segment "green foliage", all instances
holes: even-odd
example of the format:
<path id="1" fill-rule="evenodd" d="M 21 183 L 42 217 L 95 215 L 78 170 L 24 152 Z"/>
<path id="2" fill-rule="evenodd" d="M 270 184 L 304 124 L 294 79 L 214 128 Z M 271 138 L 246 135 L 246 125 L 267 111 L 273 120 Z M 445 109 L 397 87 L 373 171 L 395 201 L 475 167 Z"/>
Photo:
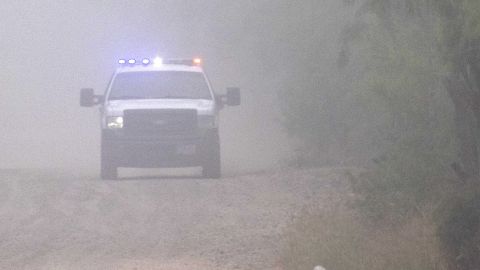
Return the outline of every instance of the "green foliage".
<path id="1" fill-rule="evenodd" d="M 381 8 L 373 5 L 378 1 L 365 1 L 366 14 L 373 14 L 366 32 L 367 39 L 357 40 L 351 47 L 366 48 L 366 58 L 360 58 L 368 69 L 360 83 L 362 96 L 371 97 L 370 93 L 375 93 L 375 100 L 385 104 L 385 109 L 395 124 L 388 129 L 396 137 L 372 171 L 358 178 L 352 178 L 353 189 L 359 196 L 357 204 L 369 221 L 388 221 L 396 225 L 401 224 L 410 218 L 423 212 L 425 208 L 432 207 L 442 210 L 437 221 L 439 235 L 447 258 L 451 265 L 462 264 L 461 269 L 477 269 L 480 264 L 478 257 L 478 248 L 480 220 L 478 182 L 468 186 L 453 183 L 454 176 L 449 172 L 448 164 L 456 160 L 455 154 L 457 150 L 453 118 L 456 112 L 450 109 L 442 112 L 442 108 L 452 108 L 452 103 L 445 99 L 436 99 L 440 91 L 445 92 L 441 82 L 448 76 L 461 74 L 472 92 L 478 92 L 480 72 L 478 68 L 480 11 L 480 2 L 471 0 L 455 1 L 418 1 L 416 7 L 409 1 L 397 1 L 398 6 L 394 8 L 391 1 L 386 1 Z M 474 124 L 458 118 L 454 121 L 465 121 L 466 125 Z M 368 15 L 363 15 L 360 19 L 367 20 Z"/>
<path id="2" fill-rule="evenodd" d="M 449 96 L 443 81 L 451 76 L 461 77 L 467 82 L 469 93 L 480 93 L 480 0 L 371 0 L 355 1 L 345 0 L 346 5 L 358 8 L 355 19 L 343 32 L 342 43 L 338 65 L 344 69 L 326 84 L 319 87 L 322 75 L 309 74 L 282 92 L 283 108 L 287 130 L 302 140 L 320 156 L 326 145 L 338 145 L 337 152 L 344 152 L 346 157 L 356 148 L 362 149 L 364 160 L 373 160 L 369 172 L 357 177 L 352 177 L 352 186 L 356 196 L 355 205 L 369 221 L 386 221 L 396 226 L 433 209 L 445 209 L 436 221 L 441 239 L 451 262 L 459 256 L 477 250 L 466 239 L 479 238 L 477 234 L 480 217 L 478 210 L 478 188 L 463 188 L 450 169 L 450 163 L 457 161 L 461 142 L 456 124 L 461 121 L 456 114 L 458 110 Z M 459 193 L 458 197 L 452 198 L 452 193 Z M 466 121 L 460 124 L 473 124 Z"/>
<path id="3" fill-rule="evenodd" d="M 292 222 L 285 233 L 287 245 L 281 252 L 281 259 L 282 269 L 312 269 L 316 265 L 320 264 L 327 269 L 383 270 L 396 270 L 400 269 L 417 270 L 442 270 L 446 268 L 441 258 L 441 254 L 438 248 L 438 239 L 435 235 L 434 225 L 426 219 L 418 219 L 412 220 L 400 230 L 392 230 L 372 229 L 361 222 L 355 212 L 338 206 L 338 201 L 336 207 L 322 207 L 322 209 L 310 209 L 301 213 L 299 217 Z"/>
<path id="4" fill-rule="evenodd" d="M 360 1 L 344 0 L 347 6 L 357 8 L 356 17 L 343 32 L 338 66 L 342 68 L 341 73 L 327 78 L 312 71 L 287 87 L 281 94 L 286 126 L 290 133 L 304 141 L 308 149 L 318 155 L 325 153 L 325 146 L 337 145 L 336 152 L 343 152 L 346 159 L 356 149 L 360 149 L 364 159 L 373 161 L 368 172 L 352 179 L 353 190 L 357 197 L 354 205 L 370 221 L 382 221 L 395 226 L 401 226 L 424 213 L 442 209 L 435 220 L 447 259 L 452 263 L 461 257 L 472 266 L 479 265 L 471 258 L 478 257 L 478 249 L 480 218 L 478 188 L 462 185 L 450 168 L 451 163 L 457 161 L 462 136 L 458 136 L 458 124 L 475 125 L 457 117 L 458 105 L 453 103 L 444 84 L 444 80 L 453 76 L 459 77 L 466 82 L 469 93 L 480 93 L 480 0 L 366 0 Z M 346 244 L 340 240 L 327 245 L 343 250 Z M 363 239 L 352 243 L 353 249 L 362 248 Z M 337 252 L 322 249 L 315 257 Z M 311 248 L 322 246 L 323 239 L 319 239 Z M 353 264 L 339 266 L 351 269 Z M 353 258 L 344 258 L 348 263 Z M 475 119 L 480 122 L 480 114 Z M 402 267 L 397 269 L 414 269 Z"/>
<path id="5" fill-rule="evenodd" d="M 438 225 L 438 236 L 441 241 L 442 247 L 448 257 L 448 261 L 454 262 L 458 265 L 460 269 L 477 269 L 480 264 L 480 258 L 478 255 L 480 252 L 479 244 L 480 238 L 479 230 L 480 224 L 480 192 L 477 185 L 467 185 L 460 189 L 456 190 L 455 194 L 450 194 L 441 206 L 437 212 L 436 222 Z"/>
<path id="6" fill-rule="evenodd" d="M 443 196 L 444 188 L 449 186 L 446 178 L 441 174 L 445 172 L 443 164 L 443 160 L 433 153 L 428 147 L 422 146 L 422 142 L 414 141 L 408 141 L 397 145 L 398 149 L 392 149 L 384 158 L 373 172 L 362 175 L 360 177 L 352 179 L 352 187 L 354 192 L 359 195 L 355 203 L 355 207 L 360 209 L 369 222 L 380 222 L 383 224 L 396 225 L 400 225 L 412 217 L 419 214 L 425 208 L 429 206 Z"/>
<path id="7" fill-rule="evenodd" d="M 463 9 L 465 14 L 465 29 L 466 27 L 465 33 L 466 37 L 472 39 L 479 39 L 480 37 L 480 1 L 474 0 L 465 0 Z"/>
<path id="8" fill-rule="evenodd" d="M 422 22 L 414 20 L 404 20 L 407 15 L 400 13 L 391 16 L 389 27 L 385 27 L 382 21 L 374 17 L 367 20 L 368 24 L 362 39 L 357 39 L 353 45 L 359 55 L 354 61 L 361 63 L 366 70 L 358 82 L 359 86 L 354 94 L 358 100 L 374 114 L 384 114 L 383 121 L 376 121 L 376 127 L 383 138 L 376 142 L 384 144 L 382 154 L 374 159 L 376 164 L 372 172 L 357 179 L 352 183 L 355 192 L 361 195 L 357 203 L 369 219 L 378 220 L 387 219 L 395 224 L 432 202 L 439 194 L 437 189 L 445 185 L 444 180 L 449 172 L 449 165 L 455 158 L 456 148 L 453 129 L 453 108 L 440 82 L 447 69 L 442 63 L 442 56 L 435 45 L 439 39 L 439 22 L 436 17 L 424 18 Z"/>

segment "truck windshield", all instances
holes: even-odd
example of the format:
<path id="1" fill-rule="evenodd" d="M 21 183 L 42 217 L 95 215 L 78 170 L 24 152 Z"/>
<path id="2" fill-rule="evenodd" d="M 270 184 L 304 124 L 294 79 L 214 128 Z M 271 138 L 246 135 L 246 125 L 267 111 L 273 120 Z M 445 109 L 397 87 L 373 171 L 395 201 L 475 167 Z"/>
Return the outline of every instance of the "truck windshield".
<path id="1" fill-rule="evenodd" d="M 149 72 L 135 72 L 118 74 L 114 80 L 109 96 L 109 100 L 133 99 L 173 99 L 177 98 L 184 99 L 212 99 L 208 85 L 202 73 L 194 72 L 172 71 L 151 71 Z"/>

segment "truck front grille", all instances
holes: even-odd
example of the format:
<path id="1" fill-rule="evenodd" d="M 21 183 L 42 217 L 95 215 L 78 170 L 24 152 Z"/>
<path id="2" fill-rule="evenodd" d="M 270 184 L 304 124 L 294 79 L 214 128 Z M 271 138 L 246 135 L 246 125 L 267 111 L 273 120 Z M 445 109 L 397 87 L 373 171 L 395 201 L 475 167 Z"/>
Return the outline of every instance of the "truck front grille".
<path id="1" fill-rule="evenodd" d="M 145 110 L 128 110 L 124 111 L 124 127 L 126 135 L 138 137 L 155 137 L 170 136 L 195 134 L 197 131 L 197 111 L 192 109 L 159 109 Z"/>

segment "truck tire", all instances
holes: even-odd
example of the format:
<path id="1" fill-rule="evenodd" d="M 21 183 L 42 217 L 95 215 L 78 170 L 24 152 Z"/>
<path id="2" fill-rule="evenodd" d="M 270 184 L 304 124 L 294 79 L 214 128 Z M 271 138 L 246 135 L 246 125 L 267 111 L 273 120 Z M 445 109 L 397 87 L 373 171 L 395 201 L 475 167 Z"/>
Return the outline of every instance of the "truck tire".
<path id="1" fill-rule="evenodd" d="M 214 132 L 214 133 L 207 137 L 206 141 L 205 141 L 203 149 L 204 149 L 203 154 L 202 176 L 205 178 L 215 179 L 219 179 L 221 176 L 221 161 L 220 146 L 220 142 L 218 132 Z"/>
<path id="2" fill-rule="evenodd" d="M 101 163 L 100 174 L 102 179 L 105 180 L 114 180 L 118 178 L 118 172 L 117 167 L 112 157 L 111 150 L 108 144 L 106 143 L 102 140 L 101 149 Z"/>

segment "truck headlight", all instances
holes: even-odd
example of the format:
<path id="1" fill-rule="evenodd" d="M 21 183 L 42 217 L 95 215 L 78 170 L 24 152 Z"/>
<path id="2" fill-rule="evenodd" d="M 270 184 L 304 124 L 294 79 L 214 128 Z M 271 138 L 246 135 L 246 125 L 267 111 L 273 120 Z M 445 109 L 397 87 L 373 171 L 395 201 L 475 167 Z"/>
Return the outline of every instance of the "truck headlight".
<path id="1" fill-rule="evenodd" d="M 216 116 L 212 115 L 199 115 L 198 118 L 198 124 L 200 128 L 215 128 L 217 125 L 217 121 Z"/>
<path id="2" fill-rule="evenodd" d="M 124 124 L 124 120 L 123 117 L 107 117 L 106 124 L 106 126 L 110 129 L 119 129 L 123 128 Z"/>

